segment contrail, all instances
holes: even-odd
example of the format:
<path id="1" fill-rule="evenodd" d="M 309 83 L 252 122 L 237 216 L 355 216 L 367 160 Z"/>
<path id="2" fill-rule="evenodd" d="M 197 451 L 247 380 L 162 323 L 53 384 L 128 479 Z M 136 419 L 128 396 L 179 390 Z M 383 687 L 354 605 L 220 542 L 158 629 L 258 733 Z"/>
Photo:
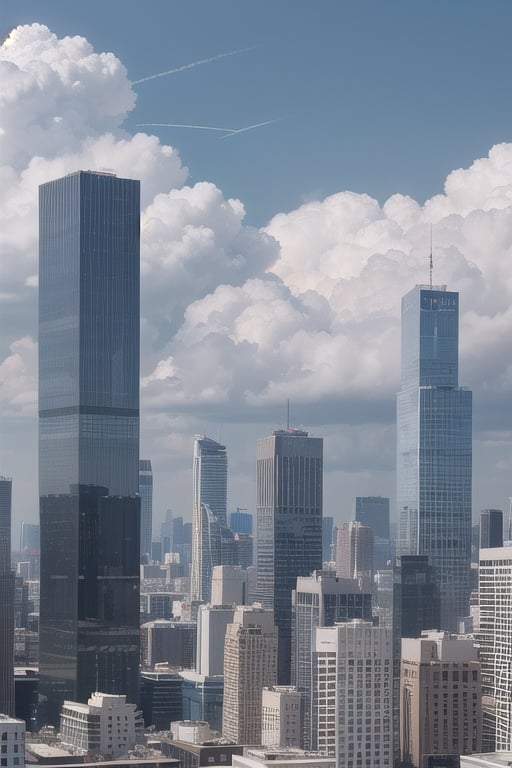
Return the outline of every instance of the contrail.
<path id="1" fill-rule="evenodd" d="M 217 127 L 204 125 L 186 124 L 156 123 L 147 123 L 137 124 L 137 127 L 167 127 L 204 130 L 220 132 L 226 134 L 219 138 L 224 139 L 234 135 L 260 127 L 274 123 L 282 119 L 283 118 L 277 118 L 262 122 L 238 129 L 225 127 Z"/>
<path id="2" fill-rule="evenodd" d="M 131 84 L 134 85 L 165 76 L 178 73 L 198 66 L 216 61 L 223 58 L 254 50 L 254 47 L 247 48 L 219 54 L 212 57 L 190 63 L 170 70 L 155 74 L 131 82 Z"/>

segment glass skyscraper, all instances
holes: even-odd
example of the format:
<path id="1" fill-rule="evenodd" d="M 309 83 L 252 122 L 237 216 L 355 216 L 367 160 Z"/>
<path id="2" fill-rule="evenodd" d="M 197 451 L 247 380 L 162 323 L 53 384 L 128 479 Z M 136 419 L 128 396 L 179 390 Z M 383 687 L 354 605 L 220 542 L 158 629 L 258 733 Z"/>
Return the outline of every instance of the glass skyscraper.
<path id="1" fill-rule="evenodd" d="M 220 562 L 222 555 L 219 549 L 220 543 L 227 531 L 226 513 L 227 503 L 227 455 L 225 446 L 203 435 L 196 435 L 194 444 L 193 465 L 193 500 L 191 588 L 191 599 L 210 601 L 211 573 L 213 565 L 234 564 L 234 543 L 227 563 Z M 211 534 L 214 530 L 216 534 L 212 539 Z"/>
<path id="2" fill-rule="evenodd" d="M 141 459 L 139 462 L 139 491 L 141 499 L 141 529 L 140 548 L 141 562 L 147 554 L 151 559 L 152 529 L 152 510 L 153 488 L 153 477 L 151 461 L 147 459 Z"/>
<path id="3" fill-rule="evenodd" d="M 274 621 L 278 629 L 278 684 L 289 685 L 291 675 L 292 593 L 300 576 L 308 576 L 322 568 L 322 503 L 323 481 L 323 438 L 308 437 L 308 432 L 296 429 L 276 430 L 273 435 L 257 440 L 257 550 L 258 598 L 264 607 L 274 611 Z"/>
<path id="4" fill-rule="evenodd" d="M 472 392 L 458 385 L 458 293 L 446 291 L 445 287 L 417 286 L 402 298 L 402 349 L 401 388 L 397 398 L 397 502 L 399 518 L 399 554 L 428 555 L 438 580 L 441 598 L 441 629 L 455 630 L 458 617 L 467 615 L 469 608 L 469 586 L 471 542 L 472 416 Z"/>
<path id="5" fill-rule="evenodd" d="M 15 588 L 15 575 L 11 567 L 11 515 L 12 479 L 1 476 L 0 481 L 0 712 L 13 717 L 15 713 L 14 680 Z"/>
<path id="6" fill-rule="evenodd" d="M 64 699 L 86 702 L 92 691 L 127 695 L 129 702 L 136 702 L 139 658 L 139 542 L 140 538 L 139 459 L 139 294 L 140 182 L 118 178 L 111 174 L 80 171 L 40 186 L 39 371 L 41 586 L 40 619 L 40 686 L 42 718 L 55 725 Z"/>

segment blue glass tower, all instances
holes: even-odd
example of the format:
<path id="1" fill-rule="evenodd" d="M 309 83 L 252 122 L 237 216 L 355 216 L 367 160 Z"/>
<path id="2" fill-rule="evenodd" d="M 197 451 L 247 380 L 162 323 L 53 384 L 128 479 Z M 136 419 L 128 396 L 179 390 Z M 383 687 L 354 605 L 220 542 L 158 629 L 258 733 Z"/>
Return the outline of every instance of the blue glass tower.
<path id="1" fill-rule="evenodd" d="M 40 186 L 40 293 L 39 372 L 41 585 L 40 620 L 40 689 L 43 720 L 58 725 L 59 710 L 64 698 L 85 702 L 93 690 L 127 695 L 130 702 L 136 702 L 139 655 L 139 576 L 140 504 L 139 493 L 139 285 L 140 193 L 138 181 L 117 178 L 113 175 L 81 171 Z"/>
<path id="2" fill-rule="evenodd" d="M 427 555 L 435 571 L 441 595 L 441 628 L 454 631 L 458 617 L 468 614 L 471 543 L 472 414 L 472 392 L 458 385 L 458 293 L 446 291 L 445 287 L 417 286 L 402 298 L 402 353 L 401 388 L 397 398 L 397 501 L 399 517 L 399 554 Z"/>

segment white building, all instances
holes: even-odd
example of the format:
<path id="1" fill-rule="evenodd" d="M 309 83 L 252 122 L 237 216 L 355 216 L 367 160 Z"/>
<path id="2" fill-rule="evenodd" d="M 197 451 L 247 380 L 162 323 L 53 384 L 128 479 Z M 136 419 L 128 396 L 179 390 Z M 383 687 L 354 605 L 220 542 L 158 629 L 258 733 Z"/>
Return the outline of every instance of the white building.
<path id="1" fill-rule="evenodd" d="M 228 565 L 218 565 L 213 567 L 212 571 L 211 586 L 211 604 L 214 606 L 221 606 L 242 605 L 247 604 L 247 571 L 238 566 Z"/>
<path id="2" fill-rule="evenodd" d="M 2 768 L 25 768 L 25 722 L 0 713 L 0 751 L 1 749 L 0 762 Z"/>
<path id="3" fill-rule="evenodd" d="M 512 689 L 512 546 L 496 548 L 481 548 L 479 558 L 479 628 L 475 635 L 479 648 L 482 671 L 484 733 L 483 741 L 486 748 L 494 748 L 498 751 L 512 751 L 512 699 L 510 693 Z M 495 732 L 495 744 L 492 744 L 492 737 Z"/>
<path id="4" fill-rule="evenodd" d="M 336 758 L 337 768 L 390 768 L 393 761 L 392 736 L 392 640 L 391 631 L 385 628 L 373 626 L 370 621 L 354 620 L 326 628 L 316 627 L 313 645 L 313 685 L 312 732 L 313 748 L 322 753 Z"/>
<path id="5" fill-rule="evenodd" d="M 264 688 L 262 694 L 262 721 L 261 744 L 265 747 L 289 747 L 300 748 L 302 732 L 301 715 L 301 695 L 293 686 L 276 686 L 272 688 Z"/>
<path id="6" fill-rule="evenodd" d="M 197 617 L 197 642 L 196 669 L 199 674 L 207 676 L 224 675 L 224 646 L 227 626 L 233 622 L 235 608 L 226 606 L 213 606 L 208 604 L 199 606 Z"/>
<path id="7" fill-rule="evenodd" d="M 61 711 L 60 730 L 61 742 L 80 751 L 109 757 L 124 755 L 142 739 L 143 727 L 142 714 L 136 710 L 135 704 L 126 703 L 126 696 L 106 694 L 96 692 L 91 695 L 87 704 L 70 701 L 65 701 Z"/>
<path id="8" fill-rule="evenodd" d="M 312 752 L 303 751 L 298 749 L 287 749 L 273 750 L 265 749 L 245 748 L 242 756 L 236 755 L 232 755 L 232 768 L 336 768 L 336 763 L 334 758 Z"/>
<path id="9" fill-rule="evenodd" d="M 247 606 L 238 607 L 235 611 L 233 622 L 227 626 L 225 643 L 223 719 L 222 735 L 238 744 L 257 745 L 261 743 L 262 695 L 263 687 L 273 686 L 277 681 L 277 630 L 273 620 L 273 612 L 262 608 L 257 604 L 251 607 Z"/>
<path id="10" fill-rule="evenodd" d="M 186 721 L 173 721 L 170 725 L 173 740 L 181 741 L 193 744 L 199 745 L 212 738 L 209 722 L 203 721 L 184 720 Z"/>

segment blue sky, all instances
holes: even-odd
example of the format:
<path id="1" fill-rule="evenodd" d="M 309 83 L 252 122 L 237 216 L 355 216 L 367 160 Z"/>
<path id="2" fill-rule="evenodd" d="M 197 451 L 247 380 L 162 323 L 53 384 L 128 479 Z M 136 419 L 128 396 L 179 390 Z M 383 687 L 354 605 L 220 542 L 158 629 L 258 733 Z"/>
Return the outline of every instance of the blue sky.
<path id="1" fill-rule="evenodd" d="M 434 224 L 435 280 L 461 292 L 461 383 L 474 389 L 474 515 L 483 507 L 505 507 L 510 491 L 512 428 L 510 342 L 512 335 L 512 101 L 510 97 L 511 1 L 388 1 L 218 0 L 74 2 L 3 0 L 0 34 L 4 38 L 17 25 L 38 22 L 52 30 L 30 29 L 0 53 L 5 99 L 0 137 L 0 199 L 0 224 L 5 243 L 0 308 L 0 373 L 5 377 L 0 414 L 3 419 L 0 474 L 13 475 L 16 521 L 37 517 L 37 184 L 81 167 L 111 167 L 119 174 L 141 178 L 144 197 L 142 249 L 142 455 L 153 459 L 157 522 L 169 506 L 189 517 L 193 433 L 222 437 L 230 457 L 230 506 L 254 508 L 254 441 L 285 421 L 286 398 L 292 399 L 292 422 L 326 438 L 325 514 L 348 520 L 356 495 L 394 495 L 395 393 L 399 387 L 400 297 L 416 283 L 427 281 L 430 222 Z M 215 132 L 173 128 L 137 128 L 142 123 L 180 123 L 238 128 L 275 119 L 271 124 L 223 139 Z M 131 86 L 129 82 L 242 48 L 244 52 Z M 79 41 L 61 42 L 67 35 L 85 37 L 93 48 L 93 66 Z M 111 70 L 102 68 L 100 53 L 112 51 L 116 58 Z M 158 141 L 133 135 L 139 131 L 156 134 Z"/>
<path id="2" fill-rule="evenodd" d="M 125 123 L 129 131 L 141 122 L 171 122 L 240 127 L 275 118 L 282 121 L 228 140 L 220 140 L 215 133 L 177 129 L 158 129 L 161 140 L 177 146 L 193 178 L 215 181 L 227 196 L 239 197 L 245 203 L 248 221 L 261 226 L 275 213 L 295 208 L 300 202 L 345 189 L 372 194 L 382 202 L 397 190 L 421 201 L 441 190 L 442 182 L 451 169 L 466 166 L 498 142 L 509 139 L 512 120 L 509 53 L 512 5 L 508 0 L 369 1 L 239 0 L 166 0 L 141 3 L 136 0 L 79 3 L 75 2 L 8 0 L 3 3 L 2 32 L 17 24 L 41 21 L 59 36 L 81 34 L 99 51 L 114 51 L 128 69 L 128 77 L 133 80 L 231 50 L 254 48 L 246 53 L 136 86 L 137 106 Z"/>

